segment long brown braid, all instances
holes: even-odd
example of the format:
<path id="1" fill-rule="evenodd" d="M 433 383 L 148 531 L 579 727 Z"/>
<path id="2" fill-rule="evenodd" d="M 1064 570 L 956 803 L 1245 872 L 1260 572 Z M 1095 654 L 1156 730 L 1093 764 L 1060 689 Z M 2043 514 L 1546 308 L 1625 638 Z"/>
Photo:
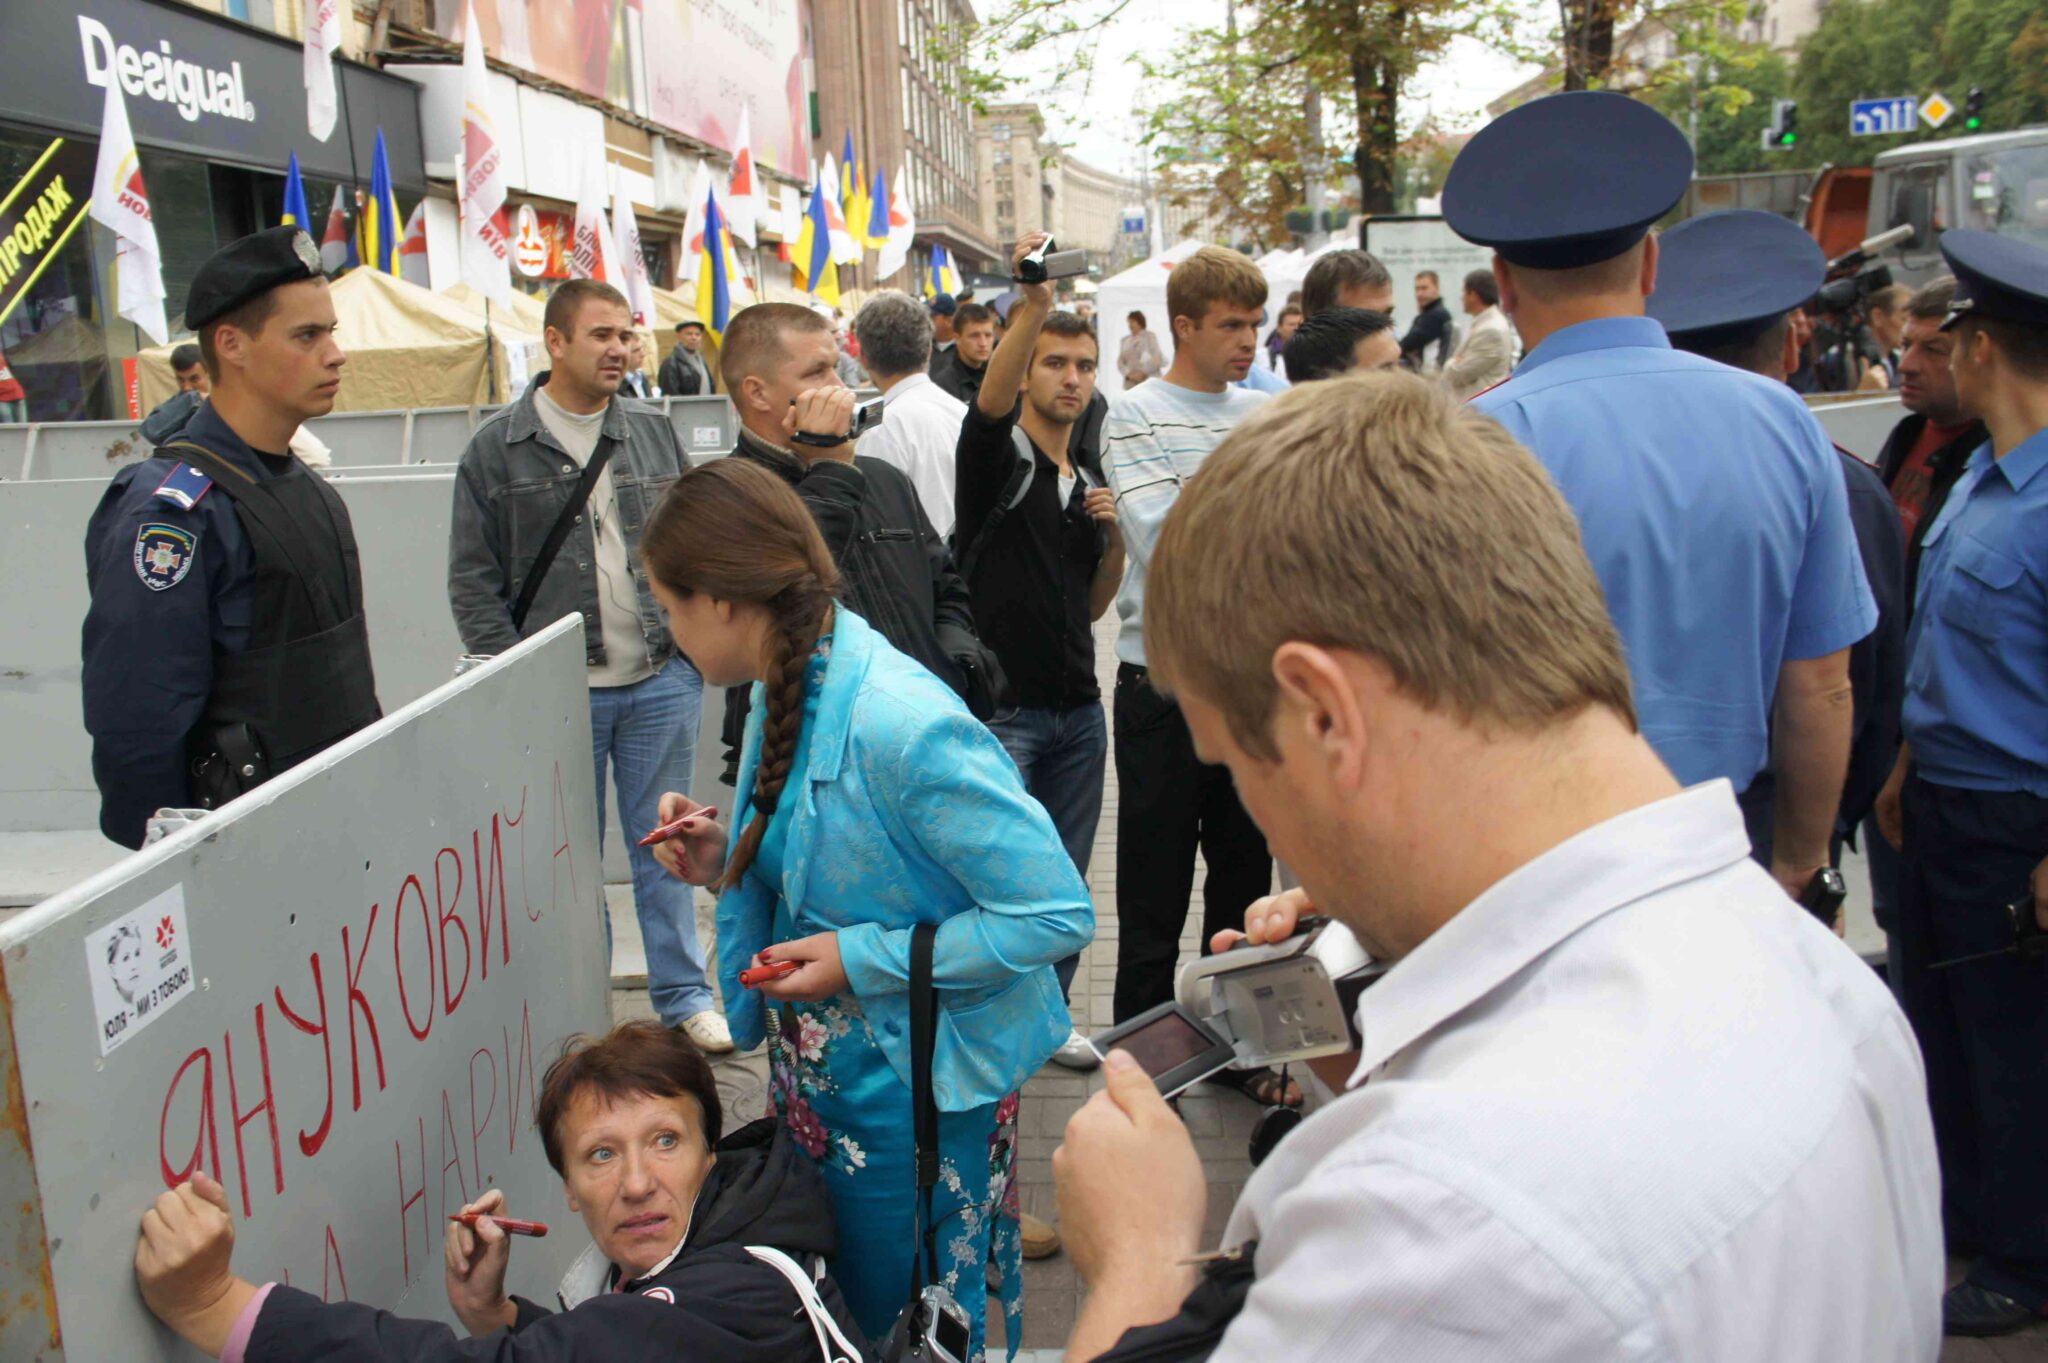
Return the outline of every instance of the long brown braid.
<path id="1" fill-rule="evenodd" d="M 732 888 L 751 865 L 789 777 L 802 727 L 804 677 L 840 581 L 830 553 L 804 503 L 782 479 L 745 461 L 725 458 L 683 474 L 664 496 L 643 530 L 640 553 L 651 575 L 680 598 L 702 593 L 721 601 L 765 607 L 774 623 L 770 659 L 764 681 L 766 702 L 750 819 L 715 890 Z"/>

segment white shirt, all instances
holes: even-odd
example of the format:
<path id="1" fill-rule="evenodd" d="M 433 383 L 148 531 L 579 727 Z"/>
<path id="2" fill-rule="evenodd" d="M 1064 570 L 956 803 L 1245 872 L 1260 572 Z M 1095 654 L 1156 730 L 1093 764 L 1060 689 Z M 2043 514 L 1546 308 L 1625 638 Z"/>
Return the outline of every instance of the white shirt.
<path id="1" fill-rule="evenodd" d="M 910 478 L 933 529 L 942 538 L 949 534 L 954 523 L 957 447 L 967 407 L 935 384 L 926 373 L 913 373 L 884 393 L 885 417 L 881 425 L 858 439 L 857 454 L 877 458 L 896 466 Z"/>
<path id="2" fill-rule="evenodd" d="M 1351 1091 L 1307 1120 L 1253 1175 L 1230 1219 L 1224 1244 L 1257 1238 L 1257 1282 L 1214 1363 L 1307 1359 L 1724 1363 L 1931 1363 L 1940 1348 L 1944 1260 L 1937 1165 L 1918 1049 L 1904 1017 L 1874 973 L 1749 860 L 1744 827 L 1727 781 L 1714 781 L 1596 826 L 1514 872 L 1469 905 L 1360 998 L 1363 1054 Z"/>
<path id="3" fill-rule="evenodd" d="M 632 576 L 609 462 L 595 484 L 584 513 L 592 523 L 601 635 L 606 655 L 605 662 L 587 667 L 587 683 L 598 688 L 634 685 L 655 673 L 639 614 L 637 585 Z M 590 414 L 571 413 L 559 405 L 543 386 L 536 393 L 536 414 L 579 466 L 586 465 L 595 452 L 608 406 Z M 552 571 L 563 564 L 559 557 Z"/>

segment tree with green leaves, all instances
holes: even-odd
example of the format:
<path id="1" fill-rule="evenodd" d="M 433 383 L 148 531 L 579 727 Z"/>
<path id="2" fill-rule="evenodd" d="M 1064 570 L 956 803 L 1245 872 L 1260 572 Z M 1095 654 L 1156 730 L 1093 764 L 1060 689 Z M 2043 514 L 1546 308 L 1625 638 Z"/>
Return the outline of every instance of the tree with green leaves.
<path id="1" fill-rule="evenodd" d="M 1791 93 L 1793 70 L 1784 56 L 1762 45 L 1740 44 L 1725 49 L 1715 58 L 1676 62 L 1651 83 L 1644 96 L 1683 129 L 1692 127 L 1696 115 L 1696 174 L 1717 175 L 1780 170 L 1811 164 L 1805 156 L 1763 150 L 1760 137 L 1769 123 L 1773 101 Z"/>

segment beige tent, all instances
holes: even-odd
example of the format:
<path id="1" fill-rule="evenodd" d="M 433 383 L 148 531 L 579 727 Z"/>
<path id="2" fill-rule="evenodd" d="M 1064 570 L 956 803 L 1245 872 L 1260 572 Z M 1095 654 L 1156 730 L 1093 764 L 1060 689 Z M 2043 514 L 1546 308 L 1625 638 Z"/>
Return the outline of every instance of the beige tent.
<path id="1" fill-rule="evenodd" d="M 510 305 L 490 304 L 490 320 L 494 329 L 510 329 L 524 334 L 526 338 L 538 340 L 543 335 L 546 301 L 514 288 Z M 458 283 L 439 292 L 480 318 L 485 316 L 486 298 L 467 283 Z"/>
<path id="2" fill-rule="evenodd" d="M 482 404 L 491 401 L 486 372 L 486 339 L 482 316 L 447 298 L 373 269 L 356 268 L 333 283 L 331 293 L 339 327 L 336 337 L 349 356 L 334 410 L 338 412 Z M 175 392 L 166 346 L 145 350 L 138 358 L 140 406 L 146 412 Z M 508 347 L 500 344 L 494 351 L 498 401 L 504 401 L 511 391 Z"/>

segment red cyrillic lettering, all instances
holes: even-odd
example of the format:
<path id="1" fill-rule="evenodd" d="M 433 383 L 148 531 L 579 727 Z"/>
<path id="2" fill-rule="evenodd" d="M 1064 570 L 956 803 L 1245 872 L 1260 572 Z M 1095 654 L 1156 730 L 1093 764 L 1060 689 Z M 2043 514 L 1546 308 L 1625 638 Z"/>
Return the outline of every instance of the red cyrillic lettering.
<path id="1" fill-rule="evenodd" d="M 432 912 L 427 905 L 422 884 L 416 875 L 408 875 L 395 904 L 393 929 L 394 947 L 394 967 L 402 1010 L 408 1028 L 416 1039 L 423 1040 L 429 1035 L 434 1018 L 433 1002 L 434 984 L 434 957 Z M 402 966 L 402 931 L 404 895 L 409 891 L 418 897 L 429 959 L 428 975 L 429 999 L 425 1027 L 416 1024 L 410 1011 L 408 993 Z"/>
<path id="2" fill-rule="evenodd" d="M 470 1201 L 463 1167 L 460 1161 L 459 1141 L 453 1128 L 452 1119 L 452 1109 L 446 1088 L 442 1090 L 444 1120 L 442 1136 L 442 1149 L 444 1161 L 441 1171 L 443 1175 L 443 1212 L 446 1212 L 445 1174 L 452 1166 L 458 1174 L 458 1186 L 462 1193 L 462 1203 Z M 452 1140 L 454 1147 L 453 1157 L 448 1154 Z"/>
<path id="3" fill-rule="evenodd" d="M 426 1190 L 424 1144 L 424 1118 L 417 1118 L 419 1150 L 422 1171 L 422 1183 L 420 1189 L 408 1198 L 404 1187 L 402 1145 L 394 1140 L 394 1150 L 397 1167 L 398 1191 L 401 1201 L 402 1259 L 405 1284 L 411 1283 L 409 1252 L 409 1209 L 416 1203 L 420 1204 L 424 1239 L 426 1243 L 431 1243 L 430 1225 L 424 1197 Z"/>
<path id="4" fill-rule="evenodd" d="M 480 828 L 473 836 L 473 855 L 479 914 L 480 954 L 482 959 L 482 979 L 488 980 L 492 924 L 491 878 L 495 877 L 499 935 L 504 962 L 509 964 L 509 933 L 502 842 L 499 817 L 494 814 L 491 823 L 490 863 L 487 869 L 484 861 Z"/>
<path id="5" fill-rule="evenodd" d="M 279 1010 L 293 1027 L 307 1035 L 318 1035 L 322 1039 L 326 1097 L 322 1116 L 316 1130 L 309 1134 L 303 1128 L 296 1139 L 304 1157 L 311 1158 L 318 1153 L 330 1132 L 334 1105 L 331 1041 L 319 953 L 310 954 L 309 965 L 315 985 L 319 1019 L 316 1025 L 298 1015 L 285 1000 L 280 985 L 274 989 L 274 999 Z"/>
<path id="6" fill-rule="evenodd" d="M 463 884 L 464 871 L 458 849 L 445 847 L 436 854 L 434 869 L 436 881 L 443 1008 L 445 1013 L 452 1014 L 466 991 L 471 961 L 471 947 L 468 927 L 460 916 L 460 897 Z M 449 968 L 450 953 L 447 941 L 447 930 L 451 924 L 458 929 L 464 949 L 464 966 L 460 987 L 451 986 L 449 982 Z M 456 870 L 455 886 L 452 893 L 445 890 L 441 866 L 443 858 L 452 859 Z"/>
<path id="7" fill-rule="evenodd" d="M 580 893 L 567 821 L 566 803 L 562 787 L 560 763 L 554 765 L 554 798 L 551 822 L 552 834 L 557 840 L 551 863 L 551 908 L 559 910 L 562 903 L 559 893 L 560 860 L 565 854 L 568 858 L 568 872 L 571 883 L 571 906 L 580 903 Z M 532 921 L 538 921 L 538 915 L 528 912 Z"/>
<path id="8" fill-rule="evenodd" d="M 323 1254 L 322 1300 L 326 1302 L 334 1299 L 329 1294 L 329 1282 L 328 1267 L 331 1262 L 335 1279 L 339 1282 L 342 1300 L 348 1300 L 345 1271 L 337 1241 L 331 1223 L 326 1226 L 325 1248 Z"/>
<path id="9" fill-rule="evenodd" d="M 216 1126 L 213 1116 L 213 1080 L 210 1048 L 201 1047 L 190 1054 L 176 1072 L 166 1093 L 160 1115 L 159 1144 L 160 1172 L 166 1188 L 174 1188 L 188 1179 L 201 1163 L 202 1151 L 210 1155 L 212 1176 L 219 1182 L 221 1169 Z M 164 1145 L 170 1109 L 182 1079 L 195 1062 L 202 1062 L 199 1117 L 192 1156 L 182 1169 L 174 1170 L 169 1164 Z"/>
<path id="10" fill-rule="evenodd" d="M 512 1091 L 508 1099 L 508 1153 L 516 1151 L 516 1141 L 520 1123 L 519 1114 L 521 1110 L 520 1097 L 522 1087 L 519 1082 L 519 1069 L 513 1065 L 513 1052 L 508 1028 L 501 1025 L 501 1033 L 504 1039 L 507 1082 Z M 520 1042 L 520 1058 L 524 1061 L 525 1089 L 538 1093 L 534 1081 L 531 1031 L 528 1004 L 522 1001 L 522 1030 Z"/>
<path id="11" fill-rule="evenodd" d="M 364 935 L 364 949 L 361 955 L 352 955 L 349 949 L 349 928 L 344 924 L 342 932 L 347 989 L 352 1091 L 352 1111 L 361 1110 L 360 1074 L 355 1022 L 358 1005 L 369 1026 L 377 1072 L 377 1087 L 381 1093 L 386 1083 L 380 1036 L 373 1010 L 359 983 L 381 905 L 373 904 Z"/>
<path id="12" fill-rule="evenodd" d="M 470 1106 L 472 1130 L 472 1162 L 478 1173 L 480 1185 L 486 1182 L 480 1159 L 479 1143 L 482 1131 L 486 1129 L 495 1109 L 496 1090 L 498 1085 L 495 1055 L 486 1046 L 474 1052 L 469 1063 L 470 1095 Z M 490 1097 L 482 1119 L 478 1119 L 474 1102 L 475 1090 L 475 1077 L 474 1062 L 479 1057 L 486 1058 L 491 1082 Z"/>
<path id="13" fill-rule="evenodd" d="M 239 1107 L 238 1086 L 233 1060 L 232 1031 L 224 1032 L 224 1062 L 230 1085 L 231 1115 L 245 1220 L 252 1214 L 251 1201 L 242 1134 L 243 1128 L 259 1113 L 266 1113 L 273 1159 L 274 1192 L 281 1196 L 284 1190 L 280 1139 L 269 1060 L 263 1005 L 259 1002 L 255 1007 L 255 1026 L 259 1047 L 259 1065 L 264 1095 L 262 1100 L 245 1113 Z"/>

